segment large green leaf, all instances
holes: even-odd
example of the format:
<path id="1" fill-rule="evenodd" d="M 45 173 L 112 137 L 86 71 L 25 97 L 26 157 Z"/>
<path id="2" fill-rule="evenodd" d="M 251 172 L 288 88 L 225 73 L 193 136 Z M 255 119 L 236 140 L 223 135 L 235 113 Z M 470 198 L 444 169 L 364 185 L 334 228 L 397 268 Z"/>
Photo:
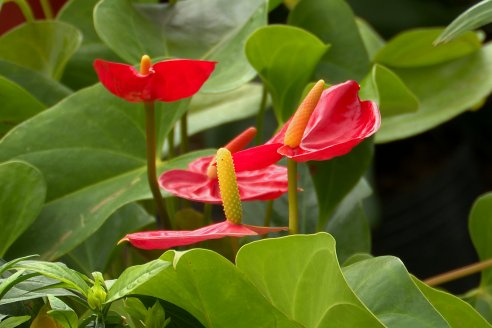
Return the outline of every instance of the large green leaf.
<path id="1" fill-rule="evenodd" d="M 7 79 L 0 76 L 0 99 L 2 99 L 2 110 L 0 114 L 0 136 L 4 135 L 4 134 L 16 125 L 30 117 L 42 111 L 46 107 L 24 89 L 15 83 Z"/>
<path id="2" fill-rule="evenodd" d="M 333 159 L 329 161 L 311 163 L 311 174 L 316 191 L 319 207 L 319 215 L 318 226 L 324 228 L 334 210 L 345 196 L 353 189 L 367 169 L 371 161 L 373 153 L 373 143 L 372 139 L 368 139 L 356 147 L 348 154 Z"/>
<path id="3" fill-rule="evenodd" d="M 163 271 L 156 277 L 135 290 L 136 294 L 158 297 L 181 307 L 197 318 L 201 323 L 208 327 L 352 327 L 355 322 L 365 322 L 364 327 L 378 327 L 382 326 L 372 314 L 364 307 L 346 284 L 337 262 L 333 238 L 325 233 L 316 235 L 304 236 L 300 235 L 259 241 L 243 246 L 237 255 L 237 267 L 216 253 L 207 250 L 197 249 L 185 252 L 168 251 L 160 259 L 173 262 L 173 267 Z M 352 319 L 345 321 L 347 314 L 351 314 Z"/>
<path id="4" fill-rule="evenodd" d="M 72 263 L 77 266 L 79 270 L 89 275 L 94 271 L 105 272 L 106 267 L 112 255 L 118 241 L 124 236 L 129 233 L 134 232 L 143 227 L 155 221 L 153 217 L 148 214 L 142 207 L 134 203 L 131 203 L 120 208 L 107 219 L 97 232 L 68 254 L 68 257 L 65 262 Z"/>
<path id="5" fill-rule="evenodd" d="M 272 97 L 274 110 L 279 122 L 284 122 L 292 115 L 300 101 L 301 95 L 305 87 L 310 80 L 319 61 L 329 47 L 315 36 L 305 30 L 293 27 L 277 25 L 278 26 L 270 26 L 259 29 L 250 36 L 246 44 L 245 51 L 249 61 L 256 70 L 267 87 Z"/>
<path id="6" fill-rule="evenodd" d="M 433 43 L 438 44 L 448 42 L 452 40 L 463 33 L 476 29 L 482 26 L 492 22 L 492 0 L 483 0 L 475 5 L 464 12 L 459 16 L 450 24 L 446 28 Z"/>
<path id="7" fill-rule="evenodd" d="M 414 277 L 413 276 L 414 283 L 416 283 L 418 287 L 423 294 L 440 313 L 444 317 L 451 327 L 459 328 L 462 327 L 491 327 L 491 325 L 475 310 L 470 305 L 459 298 L 453 295 L 440 290 L 435 289 L 428 286 Z"/>
<path id="8" fill-rule="evenodd" d="M 171 5 L 165 4 L 142 5 L 132 4 L 130 0 L 103 0 L 95 7 L 94 20 L 96 31 L 104 42 L 117 54 L 126 61 L 133 64 L 139 62 L 142 55 L 147 54 L 153 57 L 176 57 L 211 60 L 218 61 L 217 66 L 209 81 L 203 86 L 203 91 L 219 92 L 229 90 L 239 86 L 252 78 L 256 74 L 247 61 L 243 48 L 247 37 L 256 29 L 266 24 L 268 4 L 266 0 L 238 1 L 221 0 L 213 1 L 181 0 Z"/>
<path id="9" fill-rule="evenodd" d="M 71 94 L 72 91 L 60 83 L 34 70 L 6 61 L 0 60 L 0 75 L 2 75 L 8 79 L 16 83 L 27 91 L 39 101 L 48 107 L 53 105 L 62 99 Z"/>
<path id="10" fill-rule="evenodd" d="M 190 135 L 227 123 L 239 120 L 256 115 L 260 107 L 262 95 L 262 86 L 258 83 L 248 83 L 238 88 L 228 92 L 213 94 L 198 94 L 193 97 L 190 105 L 190 109 L 188 115 L 188 134 Z"/>
<path id="11" fill-rule="evenodd" d="M 442 32 L 441 28 L 418 29 L 404 32 L 389 41 L 375 56 L 374 60 L 378 63 L 392 67 L 418 67 L 438 64 L 468 55 L 480 49 L 481 47 L 481 41 L 477 34 L 472 32 L 467 33 L 448 43 L 435 47 L 432 41 Z"/>
<path id="12" fill-rule="evenodd" d="M 480 50 L 462 58 L 437 65 L 415 68 L 402 68 L 393 70 L 416 96 L 421 103 L 418 112 L 388 117 L 382 121 L 382 125 L 376 136 L 376 142 L 387 142 L 405 138 L 424 132 L 451 119 L 459 114 L 472 107 L 489 95 L 492 90 L 492 45 L 488 44 Z"/>
<path id="13" fill-rule="evenodd" d="M 94 28 L 93 17 L 94 6 L 100 1 L 98 0 L 71 0 L 65 4 L 57 16 L 57 20 L 72 24 L 82 32 L 83 37 L 82 44 L 69 61 L 61 81 L 75 89 L 78 89 L 93 84 L 99 80 L 93 68 L 93 61 L 97 58 L 113 61 L 118 61 L 118 57 L 101 41 Z"/>
<path id="14" fill-rule="evenodd" d="M 387 256 L 369 259 L 344 267 L 343 272 L 347 282 L 364 304 L 388 327 L 407 327 L 411 328 L 416 327 L 450 327 L 446 321 L 427 300 L 417 287 L 406 270 L 403 264 L 398 258 Z"/>
<path id="15" fill-rule="evenodd" d="M 82 39 L 81 33 L 74 27 L 65 23 L 54 21 L 37 21 L 23 24 L 11 30 L 0 37 L 0 58 L 35 70 L 53 78 L 60 79 L 65 66 L 68 60 L 78 48 Z"/>
<path id="16" fill-rule="evenodd" d="M 488 193 L 483 195 L 476 200 L 472 208 L 469 219 L 469 229 L 471 238 L 479 256 L 480 260 L 487 260 L 492 258 L 492 193 Z M 492 286 L 492 268 L 490 268 L 482 271 L 481 281 L 480 283 L 481 287 Z"/>
<path id="17" fill-rule="evenodd" d="M 44 175 L 48 186 L 47 201 L 39 217 L 10 250 L 9 256 L 16 257 L 25 254 L 40 253 L 44 259 L 57 258 L 74 248 L 95 232 L 116 209 L 135 200 L 151 198 L 146 177 L 144 111 L 141 105 L 128 103 L 113 96 L 100 85 L 79 91 L 57 105 L 18 126 L 0 141 L 0 161 L 16 158 L 24 160 L 39 168 Z M 170 104 L 156 104 L 160 134 L 172 128 L 181 105 L 179 102 Z M 205 151 L 186 155 L 169 162 L 158 162 L 158 173 L 169 169 L 184 166 L 191 160 L 197 156 L 211 153 Z"/>
<path id="18" fill-rule="evenodd" d="M 41 173 L 37 169 L 26 163 L 18 161 L 13 161 L 0 164 L 0 227 L 0 257 L 2 257 L 10 246 L 32 223 L 40 212 L 43 205 L 46 193 L 46 187 L 44 179 Z"/>
<path id="19" fill-rule="evenodd" d="M 331 83 L 344 81 L 348 79 L 361 80 L 368 72 L 370 68 L 369 56 L 358 30 L 353 13 L 347 3 L 343 0 L 303 0 L 298 3 L 291 12 L 288 19 L 289 24 L 303 28 L 320 38 L 323 42 L 331 45 L 330 49 L 322 59 L 316 73 L 317 77 L 322 78 Z"/>
<path id="20" fill-rule="evenodd" d="M 289 318 L 299 323 L 304 327 L 339 327 L 332 320 L 331 312 L 337 304 L 349 304 L 360 310 L 353 314 L 363 313 L 362 319 L 366 320 L 370 312 L 366 310 L 357 297 L 346 283 L 338 263 L 335 250 L 335 240 L 329 235 L 325 233 L 305 236 L 299 235 L 265 240 L 248 244 L 242 247 L 238 253 L 236 261 L 238 267 L 263 295 L 267 300 Z M 381 326 L 374 317 L 369 327 Z"/>
<path id="21" fill-rule="evenodd" d="M 416 112 L 419 107 L 419 102 L 416 96 L 408 88 L 394 72 L 383 66 L 378 64 L 375 64 L 370 74 L 362 81 L 360 95 L 361 99 L 368 99 L 378 103 L 383 121 L 386 117 L 400 114 Z"/>
<path id="22" fill-rule="evenodd" d="M 300 326 L 287 318 L 265 299 L 260 293 L 231 262 L 214 252 L 202 249 L 197 249 L 186 252 L 167 251 L 160 259 L 173 262 L 173 267 L 163 271 L 155 278 L 135 290 L 136 294 L 153 296 L 165 300 L 183 308 L 195 317 L 206 327 L 229 327 L 233 326 L 239 328 L 262 327 L 266 328 L 273 327 L 291 328 Z"/>

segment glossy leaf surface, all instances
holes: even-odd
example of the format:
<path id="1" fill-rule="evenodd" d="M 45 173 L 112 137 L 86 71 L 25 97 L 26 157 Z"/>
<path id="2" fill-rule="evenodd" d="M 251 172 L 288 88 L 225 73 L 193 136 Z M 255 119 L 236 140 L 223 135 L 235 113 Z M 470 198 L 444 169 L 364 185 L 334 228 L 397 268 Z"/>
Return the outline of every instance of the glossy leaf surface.
<path id="1" fill-rule="evenodd" d="M 173 262 L 173 269 L 165 270 L 154 279 L 136 289 L 135 293 L 158 297 L 175 304 L 188 311 L 207 327 L 229 327 L 232 321 L 236 327 L 305 327 L 307 322 L 315 322 L 309 327 L 349 327 L 356 322 L 364 322 L 366 327 L 382 327 L 375 317 L 361 304 L 345 282 L 336 260 L 333 239 L 325 233 L 312 236 L 293 236 L 259 241 L 243 246 L 238 254 L 237 267 L 219 255 L 210 251 L 199 249 L 183 252 L 168 251 L 160 258 Z M 269 274 L 271 266 L 285 271 L 287 267 L 290 274 L 274 275 Z M 342 326 L 347 313 L 352 314 L 350 319 Z M 347 304 L 337 308 L 340 303 Z"/>
<path id="2" fill-rule="evenodd" d="M 383 120 L 382 125 L 376 136 L 376 142 L 383 143 L 410 137 L 426 131 L 453 118 L 476 105 L 492 91 L 492 45 L 488 44 L 472 54 L 452 61 L 427 67 L 394 69 L 394 71 L 416 96 L 421 103 L 418 112 L 388 117 Z"/>
<path id="3" fill-rule="evenodd" d="M 11 250 L 10 256 L 14 257 L 23 254 L 39 253 L 46 259 L 56 258 L 71 250 L 95 232 L 115 210 L 126 204 L 136 200 L 151 198 L 146 176 L 145 148 L 144 110 L 138 105 L 127 103 L 111 95 L 99 85 L 80 91 L 26 123 L 20 126 L 0 142 L 0 160 L 4 161 L 13 158 L 23 159 L 39 168 L 45 177 L 48 186 L 47 201 L 40 216 Z M 174 123 L 181 104 L 177 102 L 164 108 L 156 106 L 157 122 L 160 122 L 158 135 L 164 134 Z M 182 167 L 197 156 L 209 154 L 208 150 L 189 155 L 171 161 L 158 163 L 158 173 L 173 168 Z M 31 147 L 25 148 L 27 142 Z M 44 233 L 38 234 L 41 229 Z"/>
<path id="4" fill-rule="evenodd" d="M 438 64 L 465 56 L 477 51 L 481 48 L 481 41 L 477 34 L 470 32 L 465 34 L 449 43 L 436 46 L 432 43 L 443 30 L 438 28 L 431 29 L 427 29 L 418 29 L 404 32 L 391 39 L 375 56 L 374 60 L 378 63 L 391 67 L 418 67 Z"/>
<path id="5" fill-rule="evenodd" d="M 0 231 L 0 257 L 4 256 L 7 250 L 14 242 L 34 221 L 40 212 L 44 203 L 46 192 L 46 187 L 44 179 L 40 171 L 28 164 L 20 161 L 12 161 L 0 164 L 0 224 L 2 228 Z"/>
<path id="6" fill-rule="evenodd" d="M 413 93 L 396 74 L 389 69 L 379 64 L 375 64 L 369 76 L 365 78 L 361 84 L 361 88 L 360 97 L 363 99 L 368 99 L 376 102 L 379 106 L 380 111 L 383 118 L 396 115 L 416 112 L 419 108 L 419 101 Z"/>
<path id="7" fill-rule="evenodd" d="M 71 25 L 65 23 L 54 21 L 40 21 L 23 24 L 17 27 L 4 34 L 0 38 L 0 59 L 12 62 L 35 70 L 55 79 L 60 79 L 67 62 L 80 45 L 82 37 L 79 31 Z"/>
<path id="8" fill-rule="evenodd" d="M 368 72 L 370 68 L 369 57 L 355 21 L 355 17 L 350 7 L 345 1 L 341 0 L 322 1 L 314 0 L 303 0 L 296 5 L 291 12 L 288 19 L 288 23 L 305 29 L 315 35 L 324 42 L 331 45 L 330 49 L 323 57 L 316 73 L 316 79 L 323 79 L 330 83 L 337 83 L 351 79 L 360 81 Z"/>
<path id="9" fill-rule="evenodd" d="M 427 300 L 414 283 L 400 260 L 394 257 L 386 256 L 384 257 L 379 257 L 358 262 L 343 268 L 343 272 L 348 283 L 357 295 L 368 308 L 388 327 L 450 327 L 446 321 Z"/>
<path id="10" fill-rule="evenodd" d="M 446 27 L 446 28 L 439 36 L 435 41 L 436 44 L 446 43 L 454 39 L 465 32 L 473 30 L 492 22 L 492 0 L 482 0 L 461 14 Z"/>
<path id="11" fill-rule="evenodd" d="M 302 93 L 305 87 L 311 79 L 317 64 L 329 47 L 315 36 L 305 30 L 293 27 L 278 25 L 261 28 L 253 33 L 249 38 L 245 46 L 246 55 L 249 61 L 259 74 L 271 94 L 275 113 L 279 122 L 285 122 L 294 112 L 300 102 Z"/>
<path id="12" fill-rule="evenodd" d="M 0 114 L 0 137 L 5 134 L 16 125 L 42 111 L 46 107 L 24 89 L 15 83 L 0 76 L 0 97 L 2 100 L 2 110 Z"/>

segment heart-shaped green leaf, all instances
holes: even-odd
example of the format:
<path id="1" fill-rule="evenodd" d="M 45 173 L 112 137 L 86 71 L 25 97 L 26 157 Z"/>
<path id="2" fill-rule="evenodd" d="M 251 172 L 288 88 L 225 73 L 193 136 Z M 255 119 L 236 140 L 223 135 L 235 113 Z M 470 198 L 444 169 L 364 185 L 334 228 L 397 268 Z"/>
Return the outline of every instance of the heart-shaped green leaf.
<path id="1" fill-rule="evenodd" d="M 433 42 L 442 31 L 441 28 L 426 29 L 418 29 L 404 32 L 391 39 L 375 56 L 374 60 L 378 63 L 392 67 L 418 67 L 438 64 L 465 56 L 477 51 L 481 48 L 481 41 L 477 34 L 472 32 L 467 33 L 446 44 L 434 47 Z"/>
<path id="2" fill-rule="evenodd" d="M 133 293 L 157 297 L 177 305 L 188 311 L 207 327 L 334 327 L 351 327 L 358 322 L 364 323 L 364 327 L 382 327 L 381 323 L 364 307 L 345 282 L 336 258 L 334 240 L 326 232 L 315 235 L 301 235 L 257 241 L 243 246 L 237 256 L 237 267 L 216 253 L 207 250 L 197 249 L 185 252 L 168 251 L 160 259 L 173 262 L 173 267 L 162 271 L 158 276 L 137 288 Z"/>
<path id="3" fill-rule="evenodd" d="M 133 64 L 139 62 L 142 55 L 147 54 L 152 57 L 177 57 L 218 61 L 218 66 L 201 91 L 219 92 L 234 89 L 251 79 L 256 74 L 247 61 L 243 48 L 247 37 L 256 29 L 265 25 L 268 5 L 266 0 L 236 1 L 221 0 L 217 1 L 178 1 L 173 4 L 155 4 L 137 5 L 128 0 L 103 0 L 95 7 L 94 18 L 95 28 L 102 40 L 117 54 L 126 61 Z M 128 28 L 131 23 L 132 29 Z"/>
<path id="4" fill-rule="evenodd" d="M 0 60 L 0 75 L 2 75 L 6 78 L 16 83 L 27 91 L 40 102 L 47 106 L 47 107 L 52 106 L 62 99 L 66 97 L 72 93 L 72 91 L 60 83 L 36 71 L 13 63 Z"/>
<path id="5" fill-rule="evenodd" d="M 488 44 L 480 50 L 462 58 L 437 65 L 414 68 L 401 68 L 393 70 L 416 96 L 421 103 L 418 112 L 388 117 L 383 120 L 381 128 L 376 135 L 376 142 L 383 143 L 405 138 L 424 132 L 451 119 L 459 114 L 472 107 L 488 96 L 492 89 L 492 44 Z"/>
<path id="6" fill-rule="evenodd" d="M 39 217 L 10 251 L 10 256 L 15 257 L 27 254 L 40 253 L 43 258 L 50 259 L 57 258 L 74 248 L 95 232 L 116 209 L 135 200 L 151 198 L 146 177 L 144 111 L 141 105 L 128 103 L 110 94 L 100 84 L 75 93 L 64 101 L 19 126 L 0 141 L 0 161 L 16 158 L 24 160 L 39 168 L 44 175 L 48 186 L 47 201 Z M 156 104 L 160 135 L 164 135 L 173 125 L 182 109 L 182 102 L 165 104 L 161 103 Z M 158 162 L 158 172 L 184 166 L 195 157 L 210 153 L 210 151 L 203 151 L 165 162 Z M 158 141 L 162 144 L 162 137 Z"/>
<path id="7" fill-rule="evenodd" d="M 285 122 L 293 113 L 300 102 L 301 95 L 306 85 L 311 79 L 314 71 L 319 61 L 329 47 L 315 36 L 305 30 L 293 27 L 277 25 L 262 28 L 253 33 L 247 41 L 245 51 L 249 61 L 259 74 L 271 94 L 275 113 L 279 122 Z"/>
<path id="8" fill-rule="evenodd" d="M 71 25 L 65 23 L 54 21 L 37 21 L 23 24 L 11 30 L 0 37 L 0 59 L 6 60 L 32 69 L 40 72 L 55 79 L 60 79 L 66 64 L 69 59 L 78 48 L 82 40 L 82 35 L 76 28 Z"/>
<path id="9" fill-rule="evenodd" d="M 491 325 L 475 310 L 470 305 L 459 298 L 453 295 L 437 289 L 432 288 L 428 286 L 414 277 L 413 280 L 424 295 L 446 320 L 451 327 L 491 327 Z"/>
<path id="10" fill-rule="evenodd" d="M 287 318 L 265 299 L 259 292 L 230 261 L 212 251 L 201 249 L 197 249 L 186 252 L 167 251 L 160 259 L 173 262 L 173 267 L 163 271 L 153 279 L 142 285 L 133 292 L 136 294 L 153 296 L 170 302 L 184 309 L 196 318 L 206 327 L 229 327 L 233 326 L 239 328 L 262 327 L 277 327 L 294 328 L 299 326 Z"/>
<path id="11" fill-rule="evenodd" d="M 365 321 L 372 314 L 367 311 L 347 284 L 343 276 L 336 256 L 334 239 L 326 233 L 319 233 L 315 235 L 304 236 L 300 235 L 265 240 L 248 244 L 242 247 L 238 253 L 236 261 L 238 267 L 263 295 L 272 304 L 288 317 L 299 323 L 304 327 L 336 327 L 329 320 L 333 307 L 340 303 L 352 305 L 365 314 L 363 317 Z M 380 326 L 377 320 L 373 319 L 370 326 Z M 271 274 L 276 271 L 281 274 Z"/>
<path id="12" fill-rule="evenodd" d="M 398 258 L 387 256 L 364 260 L 345 267 L 343 269 L 344 276 L 350 286 L 366 306 L 388 327 L 450 327 L 446 321 L 427 300 L 417 287 L 406 270 L 402 262 Z"/>
<path id="13" fill-rule="evenodd" d="M 448 42 L 452 40 L 463 33 L 476 29 L 482 26 L 492 22 L 492 0 L 483 0 L 478 3 L 464 12 L 460 15 L 450 24 L 446 28 L 439 36 L 434 43 L 439 44 Z"/>
<path id="14" fill-rule="evenodd" d="M 16 125 L 30 117 L 42 111 L 46 107 L 24 89 L 15 83 L 1 76 L 0 77 L 0 99 L 2 99 L 2 110 L 0 114 L 0 137 L 6 133 Z"/>
<path id="15" fill-rule="evenodd" d="M 3 257 L 7 250 L 13 243 L 34 221 L 41 210 L 44 203 L 46 192 L 46 187 L 44 179 L 40 171 L 26 163 L 18 161 L 13 161 L 0 164 L 0 203 L 0 234 L 0 257 Z"/>
<path id="16" fill-rule="evenodd" d="M 366 49 L 358 30 L 353 12 L 347 3 L 342 0 L 321 1 L 315 0 L 303 0 L 296 5 L 291 12 L 288 18 L 289 24 L 303 28 L 320 38 L 323 42 L 331 45 L 330 49 L 321 60 L 320 64 L 317 69 L 316 77 L 331 83 L 341 82 L 349 79 L 356 80 L 360 80 L 369 72 L 370 66 L 369 57 Z"/>
<path id="17" fill-rule="evenodd" d="M 413 93 L 396 74 L 387 68 L 379 64 L 375 64 L 370 74 L 362 81 L 360 95 L 361 99 L 368 99 L 377 102 L 383 119 L 390 116 L 415 112 L 419 109 L 419 102 L 417 98 Z"/>

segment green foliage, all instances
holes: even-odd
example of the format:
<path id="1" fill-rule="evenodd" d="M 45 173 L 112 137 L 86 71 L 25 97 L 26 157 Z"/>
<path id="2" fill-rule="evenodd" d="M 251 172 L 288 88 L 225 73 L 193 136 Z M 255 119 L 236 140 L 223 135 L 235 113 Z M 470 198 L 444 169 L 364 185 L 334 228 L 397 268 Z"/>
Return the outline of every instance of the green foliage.
<path id="1" fill-rule="evenodd" d="M 16 317 L 10 317 L 1 321 L 0 322 L 0 328 L 12 328 L 17 327 L 30 319 L 30 316 L 18 316 Z"/>
<path id="2" fill-rule="evenodd" d="M 376 257 L 378 258 L 369 259 L 344 267 L 343 271 L 349 285 L 361 300 L 386 326 L 409 327 L 449 327 L 447 322 L 427 300 L 414 283 L 400 260 L 393 257 Z"/>
<path id="3" fill-rule="evenodd" d="M 12 127 L 42 111 L 46 107 L 35 98 L 31 94 L 15 83 L 0 76 L 0 96 L 3 101 L 2 106 L 2 111 L 0 114 L 0 136 L 2 136 L 8 132 Z"/>
<path id="4" fill-rule="evenodd" d="M 492 22 L 492 1 L 488 0 L 483 0 L 464 12 L 460 15 L 450 24 L 446 28 L 433 43 L 438 44 L 449 42 L 465 32 L 470 31 L 485 25 Z"/>
<path id="5" fill-rule="evenodd" d="M 242 1 L 238 2 L 225 0 L 215 1 L 179 1 L 172 5 L 163 4 L 145 5 L 132 4 L 130 0 L 103 0 L 96 6 L 94 14 L 94 24 L 97 32 L 101 38 L 115 53 L 128 62 L 134 64 L 139 62 L 142 55 L 147 54 L 153 58 L 176 57 L 211 60 L 219 62 L 216 69 L 201 91 L 208 92 L 222 92 L 238 87 L 254 77 L 254 71 L 248 63 L 243 50 L 244 43 L 250 34 L 258 28 L 266 24 L 267 0 Z M 127 28 L 130 23 L 133 29 Z"/>
<path id="6" fill-rule="evenodd" d="M 476 33 L 469 32 L 450 42 L 436 47 L 432 43 L 443 30 L 439 28 L 431 29 L 417 29 L 402 33 L 398 35 L 391 40 L 383 47 L 379 51 L 375 56 L 374 60 L 379 63 L 391 67 L 400 67 L 402 68 L 427 66 L 439 64 L 465 56 L 477 51 L 481 49 L 481 41 L 479 37 Z"/>
<path id="7" fill-rule="evenodd" d="M 0 38 L 0 58 L 35 70 L 55 79 L 60 79 L 66 64 L 69 59 L 78 48 L 82 40 L 82 36 L 78 30 L 69 24 L 54 21 L 28 22 L 4 34 Z"/>
<path id="8" fill-rule="evenodd" d="M 341 82 L 348 79 L 361 80 L 368 72 L 370 68 L 369 57 L 355 21 L 354 15 L 350 8 L 345 1 L 341 0 L 320 1 L 318 0 L 303 0 L 298 3 L 291 12 L 288 19 L 288 23 L 302 28 L 312 33 L 324 42 L 331 45 L 330 49 L 323 57 L 317 69 L 316 76 L 330 83 Z"/>
<path id="9" fill-rule="evenodd" d="M 0 161 L 15 158 L 24 160 L 39 168 L 45 177 L 48 188 L 45 205 L 39 217 L 11 250 L 11 257 L 39 252 L 46 259 L 58 258 L 74 248 L 99 229 L 114 211 L 124 205 L 137 200 L 150 198 L 145 169 L 145 150 L 144 111 L 139 105 L 126 103 L 110 94 L 99 85 L 80 91 L 21 126 L 0 141 Z M 209 153 L 202 151 L 169 161 L 158 163 L 158 172 L 184 166 L 195 157 Z M 160 127 L 161 131 L 169 130 L 177 118 L 173 119 L 168 118 L 180 110 L 179 104 L 171 104 L 164 110 L 159 110 L 162 119 Z M 27 143 L 31 144 L 29 148 L 23 147 Z"/>
<path id="10" fill-rule="evenodd" d="M 7 250 L 12 244 L 32 223 L 40 212 L 43 205 L 46 193 L 46 187 L 44 179 L 40 171 L 28 164 L 20 161 L 13 161 L 0 164 L 0 195 L 0 224 L 2 228 L 0 231 L 0 257 L 3 257 Z M 14 175 L 16 179 L 10 179 Z"/>
<path id="11" fill-rule="evenodd" d="M 375 64 L 369 75 L 361 83 L 360 98 L 374 101 L 378 104 L 383 120 L 387 117 L 395 115 L 398 115 L 415 112 L 419 109 L 419 100 L 397 75 L 389 69 L 379 64 Z"/>
<path id="12" fill-rule="evenodd" d="M 302 93 L 306 85 L 310 81 L 318 62 L 327 50 L 328 46 L 324 44 L 318 38 L 302 29 L 293 27 L 277 25 L 269 26 L 256 30 L 249 38 L 245 47 L 246 55 L 250 63 L 256 70 L 271 94 L 274 109 L 278 122 L 283 123 L 292 115 L 300 102 Z"/>
<path id="13" fill-rule="evenodd" d="M 430 66 L 410 68 L 398 68 L 393 70 L 405 84 L 416 96 L 421 104 L 417 112 L 387 117 L 382 123 L 381 127 L 376 136 L 376 142 L 381 143 L 407 138 L 431 129 L 453 118 L 474 106 L 492 91 L 492 48 L 490 44 L 467 56 L 454 60 Z"/>
<path id="14" fill-rule="evenodd" d="M 75 311 L 61 300 L 54 296 L 48 294 L 48 300 L 51 308 L 52 309 L 46 312 L 52 317 L 59 323 L 61 324 L 63 328 L 78 328 L 78 317 Z"/>

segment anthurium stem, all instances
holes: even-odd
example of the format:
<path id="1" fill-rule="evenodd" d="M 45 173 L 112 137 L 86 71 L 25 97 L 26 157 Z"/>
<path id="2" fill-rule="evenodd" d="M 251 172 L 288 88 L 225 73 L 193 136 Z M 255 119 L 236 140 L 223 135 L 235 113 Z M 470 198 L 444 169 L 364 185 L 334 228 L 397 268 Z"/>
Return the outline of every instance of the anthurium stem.
<path id="1" fill-rule="evenodd" d="M 49 0 L 40 0 L 40 4 L 41 4 L 44 15 L 46 19 L 53 19 L 53 14 Z"/>
<path id="2" fill-rule="evenodd" d="M 288 159 L 287 170 L 288 168 L 288 198 L 289 206 L 288 204 L 289 212 L 289 234 L 298 234 L 298 209 L 297 186 L 297 162 L 291 159 Z"/>
<path id="3" fill-rule="evenodd" d="M 182 117 L 181 116 L 180 123 L 180 154 L 184 154 L 189 151 L 188 150 L 188 115 L 186 111 Z"/>
<path id="4" fill-rule="evenodd" d="M 265 117 L 266 108 L 268 96 L 268 92 L 267 88 L 265 84 L 263 84 L 262 95 L 260 106 L 256 119 L 256 123 L 257 133 L 255 140 L 255 144 L 258 145 L 262 144 L 263 132 Z"/>
<path id="5" fill-rule="evenodd" d="M 15 3 L 18 6 L 22 13 L 24 17 L 27 22 L 33 22 L 34 20 L 34 16 L 32 11 L 27 1 L 23 0 L 8 0 L 4 3 L 11 2 Z"/>
<path id="6" fill-rule="evenodd" d="M 492 258 L 486 260 L 465 266 L 433 277 L 424 280 L 424 284 L 425 283 L 430 286 L 435 286 L 439 285 L 461 278 L 465 277 L 472 274 L 480 272 L 488 268 L 492 268 Z"/>
<path id="7" fill-rule="evenodd" d="M 156 221 L 159 228 L 170 228 L 169 219 L 166 214 L 165 208 L 159 186 L 157 181 L 156 162 L 156 135 L 154 102 L 145 102 L 146 124 L 146 141 L 147 147 L 146 151 L 147 159 L 147 168 L 148 182 L 155 202 L 157 214 Z"/>

